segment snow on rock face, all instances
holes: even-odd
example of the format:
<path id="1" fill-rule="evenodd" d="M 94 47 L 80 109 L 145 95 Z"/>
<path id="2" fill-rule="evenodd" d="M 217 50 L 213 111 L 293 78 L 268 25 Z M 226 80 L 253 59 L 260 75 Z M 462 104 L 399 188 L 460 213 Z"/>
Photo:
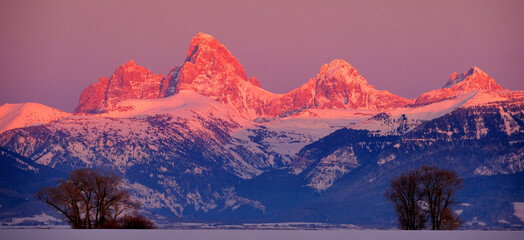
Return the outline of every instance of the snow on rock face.
<path id="1" fill-rule="evenodd" d="M 224 105 L 209 98 L 196 93 L 190 90 L 184 90 L 173 96 L 157 99 L 130 99 L 119 102 L 114 106 L 118 109 L 125 109 L 126 111 L 115 110 L 104 113 L 98 114 L 98 116 L 116 118 L 146 118 L 147 116 L 151 116 L 165 114 L 170 114 L 178 117 L 191 118 L 197 113 L 203 115 L 224 118 L 231 118 L 238 122 L 244 122 L 248 121 L 227 106 Z"/>
<path id="2" fill-rule="evenodd" d="M 286 94 L 276 94 L 268 92 L 262 89 L 257 79 L 253 77 L 249 79 L 239 62 L 226 48 L 210 35 L 199 33 L 191 42 L 186 61 L 178 73 L 174 72 L 169 74 L 174 79 L 170 83 L 176 84 L 176 92 L 189 89 L 230 106 L 252 119 L 261 116 L 278 116 L 287 112 L 306 108 L 329 109 L 362 109 L 383 110 L 408 105 L 411 101 L 397 96 L 386 91 L 380 91 L 375 89 L 347 62 L 337 59 L 323 66 L 317 76 L 302 86 Z"/>
<path id="3" fill-rule="evenodd" d="M 275 165 L 267 161 L 269 157 L 265 152 L 251 152 L 242 141 L 231 137 L 235 132 L 245 128 L 251 127 L 253 123 L 244 118 L 227 106 L 192 91 L 187 90 L 170 97 L 159 99 L 130 99 L 119 102 L 114 107 L 127 109 L 127 111 L 116 110 L 98 114 L 72 116 L 57 123 L 45 125 L 38 128 L 25 128 L 10 134 L 1 135 L 0 144 L 24 156 L 32 156 L 35 161 L 48 166 L 86 167 L 97 166 L 104 162 L 115 166 L 122 171 L 127 168 L 159 156 L 175 159 L 183 158 L 194 151 L 196 147 L 204 148 L 197 155 L 205 153 L 204 159 L 221 159 L 223 168 L 233 174 L 242 178 L 250 178 L 261 173 L 261 169 Z"/>
<path id="4" fill-rule="evenodd" d="M 175 84 L 175 91 L 173 94 L 183 90 L 191 90 L 232 107 L 240 112 L 252 117 L 262 114 L 261 109 L 265 99 L 277 96 L 260 88 L 260 84 L 256 78 L 248 78 L 242 66 L 239 62 L 224 46 L 211 36 L 203 33 L 199 33 L 192 40 L 188 50 L 186 60 L 177 73 L 176 72 L 170 73 L 171 79 L 178 78 L 177 80 L 169 80 L 170 84 Z M 164 95 L 169 96 L 170 92 Z"/>
<path id="5" fill-rule="evenodd" d="M 211 36 L 203 33 L 198 33 L 191 41 L 187 54 L 187 59 L 181 72 L 183 76 L 180 81 L 181 84 L 188 83 L 197 80 L 197 76 L 203 73 L 207 74 L 209 70 L 213 74 L 228 74 L 224 78 L 228 75 L 237 77 L 241 80 L 249 82 L 246 74 L 242 66 L 239 62 L 224 46 Z M 229 79 L 219 79 L 226 82 Z"/>
<path id="6" fill-rule="evenodd" d="M 327 189 L 333 185 L 334 181 L 342 176 L 347 173 L 356 168 L 360 165 L 351 147 L 338 149 L 334 152 L 326 157 L 320 160 L 320 163 L 311 171 L 306 176 L 309 181 L 308 186 L 313 188 L 318 191 L 322 191 Z"/>
<path id="7" fill-rule="evenodd" d="M 524 91 L 491 91 L 481 90 L 471 99 L 467 101 L 464 105 L 465 107 L 476 106 L 498 106 L 502 103 L 514 105 L 521 105 L 524 101 Z"/>
<path id="8" fill-rule="evenodd" d="M 176 216 L 180 216 L 186 207 L 205 212 L 221 206 L 236 208 L 245 204 L 263 208 L 259 203 L 238 197 L 232 192 L 222 192 L 223 188 L 238 178 L 251 178 L 271 166 L 266 163 L 264 153 L 254 155 L 240 143 L 236 145 L 230 134 L 241 126 L 238 122 L 246 121 L 225 105 L 191 91 L 182 91 L 178 95 L 161 99 L 136 99 L 119 102 L 116 106 L 129 108 L 127 112 L 113 111 L 97 114 L 71 116 L 61 121 L 39 126 L 18 129 L 0 134 L 0 146 L 26 156 L 30 156 L 36 162 L 50 167 L 67 170 L 76 168 L 102 166 L 113 169 L 145 182 L 129 184 L 133 194 L 149 209 L 167 208 Z M 224 203 L 232 198 L 236 201 L 230 206 Z M 192 188 L 199 182 L 205 183 L 200 187 Z M 146 184 L 155 181 L 154 188 Z"/>
<path id="9" fill-rule="evenodd" d="M 437 118 L 449 113 L 458 108 L 467 105 L 472 99 L 479 98 L 479 91 L 472 91 L 456 97 L 417 107 L 398 108 L 385 112 L 380 113 L 365 121 L 358 123 L 351 128 L 375 131 L 384 135 L 402 135 L 407 132 L 426 121 Z"/>
<path id="10" fill-rule="evenodd" d="M 504 89 L 499 85 L 490 77 L 484 72 L 480 69 L 474 66 L 469 69 L 466 73 L 458 74 L 460 73 L 453 73 L 450 78 L 446 84 L 443 88 L 453 88 L 453 87 L 461 89 L 468 91 L 475 89 L 482 89 L 487 90 L 500 91 Z"/>
<path id="11" fill-rule="evenodd" d="M 481 166 L 477 167 L 474 172 L 475 175 L 479 175 L 488 176 L 502 174 L 509 174 L 516 173 L 524 171 L 524 161 L 521 160 L 524 159 L 524 149 L 521 149 L 516 152 L 507 153 L 507 154 L 500 157 L 491 162 L 486 163 Z"/>
<path id="12" fill-rule="evenodd" d="M 373 86 L 369 85 L 365 79 L 358 74 L 357 70 L 344 60 L 337 59 L 328 64 L 324 64 L 317 76 L 299 88 L 292 91 L 283 97 L 284 102 L 292 102 L 294 109 L 308 108 L 331 109 L 361 109 L 384 110 L 402 106 L 409 104 L 410 100 L 399 97 L 387 91 L 376 90 Z"/>
<path id="13" fill-rule="evenodd" d="M 491 92 L 494 91 L 502 91 L 504 90 L 501 86 L 496 83 L 494 79 L 490 77 L 484 72 L 480 69 L 476 67 L 472 67 L 465 73 L 460 74 L 458 73 L 453 73 L 450 77 L 448 81 L 443 88 L 435 90 L 422 94 L 419 98 L 415 99 L 415 105 L 419 106 L 428 104 L 451 98 L 471 91 L 478 90 L 483 90 Z"/>
<path id="14" fill-rule="evenodd" d="M 25 127 L 38 124 L 44 124 L 64 118 L 73 115 L 41 104 L 35 103 L 23 103 L 21 104 L 5 104 L 0 107 L 0 133 L 11 129 Z"/>
<path id="15" fill-rule="evenodd" d="M 74 113 L 93 113 L 104 112 L 113 108 L 115 104 L 122 100 L 131 99 L 145 99 L 158 98 L 159 96 L 164 77 L 160 74 L 154 74 L 149 70 L 141 66 L 136 65 L 135 61 L 131 60 L 129 62 L 119 67 L 109 79 L 102 77 L 99 82 L 87 87 L 82 93 L 77 107 Z"/>

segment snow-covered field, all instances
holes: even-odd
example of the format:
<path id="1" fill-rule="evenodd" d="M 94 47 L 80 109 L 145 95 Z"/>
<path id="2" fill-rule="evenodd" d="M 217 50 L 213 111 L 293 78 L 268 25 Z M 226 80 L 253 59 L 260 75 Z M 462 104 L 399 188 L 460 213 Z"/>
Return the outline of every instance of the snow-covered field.
<path id="1" fill-rule="evenodd" d="M 479 240 L 488 239 L 520 240 L 524 239 L 524 231 L 417 231 L 373 230 L 83 230 L 61 229 L 2 229 L 0 232 L 0 239 L 7 240 L 16 240 L 37 239 L 41 240 L 50 239 L 56 240 L 65 239 L 87 240 L 98 239 L 109 239 L 113 240 L 120 239 L 153 239 L 157 240 L 168 239 L 193 239 L 212 240 L 226 239 L 231 240 L 240 239 L 261 240 L 270 239 L 274 240 L 281 239 L 291 240 L 328 239 L 332 240 L 343 239 L 386 239 L 390 240 L 399 239 L 405 240 L 414 239 L 434 240 L 471 239 Z"/>

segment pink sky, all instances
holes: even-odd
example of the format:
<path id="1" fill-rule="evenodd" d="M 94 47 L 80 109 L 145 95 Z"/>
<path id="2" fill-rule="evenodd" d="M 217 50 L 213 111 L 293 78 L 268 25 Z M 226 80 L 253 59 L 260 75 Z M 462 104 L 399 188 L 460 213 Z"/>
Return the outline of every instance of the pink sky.
<path id="1" fill-rule="evenodd" d="M 263 88 L 276 93 L 284 93 L 301 85 L 317 74 L 322 64 L 338 58 L 348 61 L 377 89 L 384 89 L 403 97 L 414 98 L 424 92 L 442 87 L 453 72 L 463 72 L 474 65 L 482 69 L 497 81 L 502 87 L 514 90 L 524 90 L 524 1 L 260 1 L 58 1 L 14 1 L 0 1 L 0 103 L 36 102 L 71 112 L 77 104 L 81 91 L 90 84 L 97 82 L 100 76 L 109 77 L 119 65 L 131 59 L 157 73 L 167 74 L 171 67 L 182 64 L 191 39 L 198 31 L 211 34 L 227 47 L 244 67 L 248 75 L 257 77 Z"/>

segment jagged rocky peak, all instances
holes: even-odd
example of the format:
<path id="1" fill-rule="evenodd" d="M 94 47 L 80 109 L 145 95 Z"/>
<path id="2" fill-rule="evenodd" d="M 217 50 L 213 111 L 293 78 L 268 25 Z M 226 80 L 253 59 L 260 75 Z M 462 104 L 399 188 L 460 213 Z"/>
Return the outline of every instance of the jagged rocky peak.
<path id="1" fill-rule="evenodd" d="M 455 88 L 463 90 L 486 90 L 499 91 L 504 89 L 495 82 L 496 81 L 483 71 L 477 67 L 473 66 L 466 72 L 461 74 L 457 73 L 453 73 L 446 84 L 443 88 Z"/>
<path id="2" fill-rule="evenodd" d="M 422 94 L 419 98 L 415 99 L 415 106 L 425 105 L 428 104 L 444 100 L 463 94 L 476 90 L 489 91 L 502 91 L 504 90 L 501 86 L 496 83 L 496 81 L 483 71 L 477 67 L 471 67 L 469 70 L 461 74 L 457 73 L 453 73 L 443 88 L 430 91 Z"/>
<path id="3" fill-rule="evenodd" d="M 243 67 L 235 57 L 219 42 L 215 38 L 208 34 L 202 33 L 198 33 L 191 41 L 186 60 L 181 70 L 179 85 L 192 84 L 205 84 L 202 80 L 227 81 L 226 76 L 235 76 L 235 78 L 251 83 L 255 85 L 260 85 L 256 79 L 252 80 L 248 79 L 248 78 Z M 184 86 L 180 86 L 180 88 L 187 88 Z M 217 76 L 214 78 L 211 76 Z"/>
<path id="4" fill-rule="evenodd" d="M 187 58 L 182 66 L 169 74 L 166 82 L 170 82 L 167 90 L 171 89 L 175 91 L 166 91 L 165 96 L 169 96 L 183 90 L 191 90 L 218 101 L 252 117 L 256 117 L 255 115 L 262 114 L 261 105 L 264 100 L 260 99 L 265 91 L 261 89 L 259 81 L 254 77 L 248 78 L 243 67 L 239 62 L 223 45 L 210 35 L 203 33 L 199 33 L 192 39 L 187 54 Z M 265 97 L 272 97 L 271 93 L 266 92 Z"/>
<path id="5" fill-rule="evenodd" d="M 387 91 L 376 90 L 373 86 L 368 84 L 364 77 L 358 74 L 358 71 L 347 62 L 339 59 L 335 59 L 328 64 L 324 64 L 317 76 L 299 88 L 287 94 L 286 97 L 293 97 L 292 101 L 297 108 L 348 109 L 365 109 L 384 110 L 407 105 L 410 101 L 395 95 Z"/>
<path id="6" fill-rule="evenodd" d="M 218 81 L 222 86 L 225 82 L 225 76 L 234 75 L 235 77 L 244 81 L 252 83 L 248 78 L 243 68 L 237 59 L 233 57 L 231 53 L 219 42 L 211 35 L 203 33 L 199 33 L 192 39 L 188 49 L 185 62 L 181 66 L 172 68 L 168 74 L 162 90 L 161 97 L 167 97 L 175 94 L 181 90 L 185 90 L 189 89 L 194 90 L 206 96 L 213 95 L 217 95 L 217 93 L 211 93 L 205 90 L 206 86 L 216 86 Z M 257 80 L 253 84 L 259 84 Z M 214 90 L 222 89 L 220 88 Z"/>
<path id="7" fill-rule="evenodd" d="M 133 59 L 125 64 L 118 67 L 109 79 L 101 77 L 98 83 L 93 84 L 84 89 L 80 97 L 78 105 L 74 113 L 98 113 L 113 110 L 115 104 L 122 100 L 131 99 L 146 99 L 157 98 L 160 96 L 162 84 L 164 78 L 162 74 L 154 74 L 149 70 L 142 66 L 137 65 Z"/>
<path id="8" fill-rule="evenodd" d="M 246 94 L 247 89 L 254 87 L 260 89 L 260 82 L 254 77 L 248 78 L 241 64 L 223 45 L 210 35 L 199 32 L 191 41 L 185 62 L 180 66 L 172 68 L 165 79 L 162 74 L 153 74 L 150 70 L 138 65 L 132 60 L 120 66 L 109 79 L 102 77 L 98 82 L 87 87 L 82 93 L 75 113 L 98 113 L 116 110 L 115 105 L 120 101 L 128 99 L 145 99 L 169 97 L 182 90 L 190 90 L 232 106 L 236 109 L 245 109 L 252 106 L 240 106 L 239 99 L 247 99 L 254 103 L 258 100 L 250 99 L 258 94 Z"/>
<path id="9" fill-rule="evenodd" d="M 187 54 L 187 58 L 184 67 L 188 62 L 196 65 L 202 70 L 206 70 L 218 73 L 228 71 L 240 77 L 245 81 L 249 81 L 243 67 L 235 57 L 219 42 L 215 38 L 208 34 L 202 33 L 198 33 L 191 41 Z"/>
<path id="10" fill-rule="evenodd" d="M 335 80 L 358 80 L 366 83 L 366 80 L 358 75 L 358 71 L 347 62 L 343 60 L 339 59 L 335 59 L 328 64 L 324 64 L 321 69 L 316 79 L 320 81 Z"/>
<path id="11" fill-rule="evenodd" d="M 152 74 L 150 70 L 138 65 L 132 60 L 118 68 L 112 76 L 108 79 L 102 77 L 99 82 L 87 87 L 82 94 L 75 113 L 97 113 L 116 110 L 115 106 L 120 101 L 128 99 L 141 99 L 169 97 L 183 90 L 191 90 L 227 105 L 253 119 L 260 116 L 279 116 L 284 112 L 310 108 L 327 109 L 369 109 L 382 111 L 413 104 L 414 100 L 409 100 L 398 96 L 384 90 L 377 90 L 364 79 L 352 65 L 342 59 L 336 59 L 322 66 L 317 76 L 298 88 L 286 94 L 273 94 L 260 88 L 260 82 L 254 77 L 248 78 L 243 67 L 235 57 L 218 41 L 213 36 L 203 33 L 198 33 L 191 41 L 184 63 L 180 66 L 172 68 L 164 79 L 162 75 Z M 490 78 L 474 67 L 470 72 L 461 75 L 456 73 L 450 81 L 455 81 L 448 84 L 452 89 L 466 87 L 483 82 L 469 79 L 483 79 Z M 487 85 L 492 88 L 500 87 L 494 81 Z"/>

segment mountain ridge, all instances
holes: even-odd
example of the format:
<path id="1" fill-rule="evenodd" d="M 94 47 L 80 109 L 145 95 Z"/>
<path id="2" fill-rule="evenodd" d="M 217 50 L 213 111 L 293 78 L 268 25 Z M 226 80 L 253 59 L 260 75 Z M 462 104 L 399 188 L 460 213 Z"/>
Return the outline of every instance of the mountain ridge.
<path id="1" fill-rule="evenodd" d="M 483 71 L 475 66 L 473 66 L 464 73 L 461 74 L 457 73 L 453 73 L 450 77 L 447 82 L 442 88 L 434 90 L 421 94 L 418 98 L 414 99 L 414 105 L 417 106 L 424 105 L 451 98 L 475 90 L 482 90 L 490 92 L 503 91 L 507 91 L 497 84 L 494 79 L 490 77 Z"/>
<path id="2" fill-rule="evenodd" d="M 430 91 L 414 99 L 406 99 L 391 93 L 386 90 L 377 90 L 360 75 L 357 70 L 344 60 L 336 59 L 322 66 L 317 76 L 295 89 L 283 94 L 272 93 L 260 87 L 259 81 L 254 77 L 248 77 L 239 61 L 235 58 L 228 49 L 212 36 L 204 33 L 198 33 L 191 41 L 184 63 L 178 67 L 173 67 L 165 77 L 161 74 L 153 74 L 144 67 L 138 66 L 133 60 L 119 67 L 109 79 L 102 77 L 99 82 L 88 86 L 81 95 L 78 106 L 74 113 L 94 113 L 111 111 L 115 102 L 127 99 L 137 99 L 160 98 L 171 96 L 182 90 L 191 90 L 232 107 L 250 119 L 267 116 L 275 117 L 287 112 L 313 108 L 324 109 L 370 109 L 382 111 L 408 106 L 420 106 L 444 100 L 472 90 L 502 91 L 503 89 L 491 78 L 477 67 L 473 67 L 463 74 L 454 73 L 443 88 Z"/>
<path id="3" fill-rule="evenodd" d="M 162 82 L 165 77 L 161 74 L 154 74 L 149 70 L 142 66 L 136 65 L 133 59 L 118 67 L 109 79 L 101 77 L 99 81 L 87 87 L 80 96 L 79 103 L 74 112 L 75 113 L 97 113 L 105 111 L 112 110 L 115 104 L 120 101 L 128 99 L 145 99 L 158 98 L 161 91 Z"/>
<path id="4" fill-rule="evenodd" d="M 38 103 L 22 103 L 18 104 L 5 104 L 0 107 L 0 133 L 11 129 L 25 127 L 38 124 L 46 124 L 50 122 L 59 120 L 72 115 L 71 113 L 67 113 Z"/>

